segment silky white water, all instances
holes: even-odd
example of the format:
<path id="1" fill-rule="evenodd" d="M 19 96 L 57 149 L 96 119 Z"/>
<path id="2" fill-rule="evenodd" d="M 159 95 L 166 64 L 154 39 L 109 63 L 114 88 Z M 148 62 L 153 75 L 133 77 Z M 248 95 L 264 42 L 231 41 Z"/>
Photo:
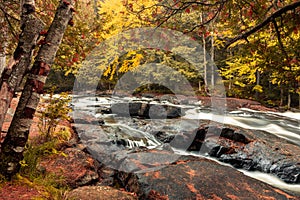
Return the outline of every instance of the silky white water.
<path id="1" fill-rule="evenodd" d="M 277 112 L 263 112 L 244 108 L 221 115 L 219 114 L 214 114 L 205 109 L 201 109 L 196 105 L 179 105 L 185 109 L 185 115 L 178 119 L 161 121 L 162 125 L 158 129 L 165 126 L 181 127 L 181 129 L 196 128 L 192 123 L 187 123 L 185 128 L 184 123 L 180 124 L 182 121 L 189 120 L 194 121 L 197 126 L 197 120 L 208 120 L 252 130 L 260 130 L 276 136 L 300 146 L 300 113 L 288 112 L 281 113 Z M 94 98 L 84 97 L 82 98 L 76 98 L 72 103 L 75 110 L 80 110 L 91 114 L 96 118 L 115 118 L 114 123 L 104 123 L 108 126 L 112 126 L 113 127 L 118 126 L 123 129 L 124 133 L 132 134 L 134 132 L 139 139 L 133 142 L 129 140 L 129 146 L 134 146 L 138 145 L 145 146 L 143 139 L 148 140 L 151 147 L 162 144 L 147 132 L 147 124 L 142 130 L 137 127 L 132 127 L 129 121 L 132 119 L 117 119 L 114 114 L 101 114 L 97 113 L 97 106 L 109 107 L 114 103 L 124 101 L 120 98 L 116 98 L 112 99 L 107 97 L 100 97 Z M 300 185 L 287 184 L 282 181 L 273 175 L 259 172 L 251 172 L 243 170 L 239 170 L 246 175 L 262 181 L 279 188 L 289 190 L 300 194 Z M 176 154 L 196 155 L 190 152 L 181 151 L 174 149 Z M 157 127 L 159 126 L 160 121 L 153 121 L 153 125 Z M 212 158 L 208 158 L 214 160 L 220 164 L 230 166 L 230 165 L 222 163 Z M 130 101 L 131 99 L 127 97 L 126 102 Z M 137 102 L 139 99 L 134 98 Z M 150 102 L 154 104 L 158 102 Z M 139 121 L 139 119 L 135 119 L 135 121 Z"/>

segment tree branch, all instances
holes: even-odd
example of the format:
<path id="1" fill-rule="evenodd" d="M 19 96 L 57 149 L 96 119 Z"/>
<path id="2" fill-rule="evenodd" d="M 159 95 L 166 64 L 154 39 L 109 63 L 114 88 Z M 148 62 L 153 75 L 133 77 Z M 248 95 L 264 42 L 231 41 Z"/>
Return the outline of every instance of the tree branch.
<path id="1" fill-rule="evenodd" d="M 290 4 L 278 10 L 272 14 L 259 24 L 255 26 L 249 30 L 242 34 L 232 39 L 225 45 L 225 49 L 229 47 L 232 44 L 238 41 L 238 40 L 245 39 L 254 33 L 258 31 L 270 23 L 278 17 L 279 17 L 283 14 L 300 6 L 300 1 L 297 1 L 297 2 Z"/>
<path id="2" fill-rule="evenodd" d="M 278 42 L 282 52 L 285 56 L 288 61 L 288 55 L 286 51 L 285 50 L 284 46 L 282 42 L 281 35 L 279 29 L 279 28 L 275 19 L 273 19 L 272 22 L 274 25 L 277 36 Z"/>

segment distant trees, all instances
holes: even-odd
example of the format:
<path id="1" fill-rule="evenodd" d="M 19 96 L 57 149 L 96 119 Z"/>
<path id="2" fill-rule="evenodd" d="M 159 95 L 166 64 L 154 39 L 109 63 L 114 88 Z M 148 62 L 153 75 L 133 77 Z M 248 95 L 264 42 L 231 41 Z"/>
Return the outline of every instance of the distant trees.
<path id="1" fill-rule="evenodd" d="M 249 0 L 242 1 L 219 0 L 215 1 L 159 1 L 156 5 L 158 10 L 152 22 L 158 25 L 181 31 L 198 40 L 209 49 L 215 49 L 215 60 L 229 90 L 228 95 L 250 98 L 259 97 L 258 99 L 268 102 L 279 100 L 280 105 L 286 105 L 289 109 L 293 99 L 299 90 L 300 71 L 299 64 L 300 8 L 300 1 L 291 0 L 287 1 L 271 1 L 261 0 L 254 2 Z M 142 12 L 154 7 L 144 7 L 134 12 L 142 18 Z"/>
<path id="2" fill-rule="evenodd" d="M 204 71 L 207 63 L 213 61 L 217 64 L 219 72 L 224 77 L 224 82 L 228 89 L 228 95 L 245 98 L 255 98 L 273 105 L 285 105 L 289 108 L 300 91 L 299 86 L 300 79 L 299 56 L 300 14 L 300 1 L 291 0 L 287 1 L 271 1 L 261 0 L 257 2 L 250 1 L 232 1 L 228 0 L 206 1 L 163 1 L 148 1 L 142 3 L 128 0 L 124 1 L 105 2 L 101 4 L 103 8 L 100 13 L 100 19 L 106 19 L 102 34 L 104 38 L 131 28 L 147 26 L 159 26 L 183 32 L 203 44 L 204 51 L 211 55 L 211 60 L 204 59 Z M 214 77 L 204 72 L 203 80 L 207 84 L 214 85 Z M 299 102 L 294 101 L 294 105 Z"/>

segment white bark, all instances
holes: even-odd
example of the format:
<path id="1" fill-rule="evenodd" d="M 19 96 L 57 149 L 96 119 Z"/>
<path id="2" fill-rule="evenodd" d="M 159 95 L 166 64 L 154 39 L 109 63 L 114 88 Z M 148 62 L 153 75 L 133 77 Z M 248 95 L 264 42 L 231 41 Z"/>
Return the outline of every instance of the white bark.
<path id="1" fill-rule="evenodd" d="M 7 37 L 7 30 L 5 25 L 4 18 L 1 14 L 0 17 L 0 79 L 2 75 L 2 73 L 6 65 L 6 54 L 7 40 L 6 35 Z"/>
<path id="2" fill-rule="evenodd" d="M 215 52 L 213 51 L 215 51 L 214 46 L 214 38 L 213 31 L 212 29 L 211 42 L 211 86 L 213 90 L 214 88 L 215 83 L 215 79 L 214 75 L 215 73 L 214 60 L 214 56 Z M 212 24 L 212 28 L 213 30 L 213 26 Z"/>
<path id="3" fill-rule="evenodd" d="M 203 75 L 205 87 L 205 92 L 207 92 L 207 87 L 208 89 L 207 84 L 208 84 L 207 79 L 207 64 L 206 53 L 207 55 L 206 46 L 206 42 L 205 33 L 202 33 L 203 53 L 203 69 L 204 67 L 203 71 L 204 69 Z M 201 24 L 203 21 L 203 14 L 201 14 Z"/>

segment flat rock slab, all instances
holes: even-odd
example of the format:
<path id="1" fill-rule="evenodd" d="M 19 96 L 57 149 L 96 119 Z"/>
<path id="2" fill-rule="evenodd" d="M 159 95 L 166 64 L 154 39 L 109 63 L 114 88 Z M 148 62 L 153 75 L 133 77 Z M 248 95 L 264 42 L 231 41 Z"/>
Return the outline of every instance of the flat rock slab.
<path id="1" fill-rule="evenodd" d="M 179 149 L 197 152 L 201 151 L 201 154 L 207 154 L 217 159 L 222 162 L 228 163 L 237 168 L 252 171 L 258 171 L 275 175 L 276 176 L 287 183 L 300 184 L 300 146 L 264 131 L 243 129 L 244 128 L 238 128 L 228 125 L 223 125 L 215 123 L 212 127 L 204 124 L 194 131 L 185 132 L 181 135 L 179 134 L 175 135 L 174 139 L 164 132 L 157 133 L 155 137 L 161 141 L 167 143 L 169 142 L 171 146 Z M 186 144 L 190 144 L 190 146 L 186 146 Z"/>
<path id="2" fill-rule="evenodd" d="M 120 172 L 116 175 L 118 183 L 125 187 L 128 191 L 136 193 L 139 197 L 139 199 L 168 199 L 172 200 L 195 199 L 245 199 L 249 200 L 266 199 L 299 199 L 300 197 L 296 197 L 281 190 L 249 177 L 230 167 L 221 165 L 214 161 L 202 158 L 191 156 L 183 156 L 177 161 L 155 171 L 151 171 L 140 173 L 130 173 Z"/>
<path id="3" fill-rule="evenodd" d="M 105 186 L 84 186 L 75 189 L 71 191 L 67 194 L 65 199 L 68 200 L 137 200 L 137 197 L 127 192 L 118 190 L 111 187 Z"/>

